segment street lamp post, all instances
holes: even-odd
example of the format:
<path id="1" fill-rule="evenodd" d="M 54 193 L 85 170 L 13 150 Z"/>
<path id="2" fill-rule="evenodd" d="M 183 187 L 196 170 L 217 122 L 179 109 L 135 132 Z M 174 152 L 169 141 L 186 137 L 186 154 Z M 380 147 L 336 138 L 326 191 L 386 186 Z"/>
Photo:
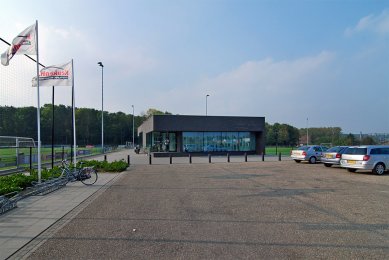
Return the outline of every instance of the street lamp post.
<path id="1" fill-rule="evenodd" d="M 307 120 L 307 125 L 306 129 L 307 135 L 306 133 L 307 137 L 307 145 L 309 145 L 309 141 L 308 128 L 308 117 Z"/>
<path id="2" fill-rule="evenodd" d="M 133 113 L 133 124 L 132 122 L 133 128 L 133 136 L 132 134 L 133 138 L 133 142 L 132 142 L 134 149 L 135 147 L 134 139 L 135 141 L 134 135 L 134 131 L 135 133 L 134 128 L 134 105 L 132 105 Z"/>
<path id="3" fill-rule="evenodd" d="M 206 117 L 207 115 L 207 100 L 208 96 L 210 96 L 208 93 L 206 96 Z"/>
<path id="4" fill-rule="evenodd" d="M 103 94 L 104 94 L 103 87 L 103 70 L 104 66 L 103 66 L 102 62 L 98 62 L 97 64 L 101 67 L 102 74 L 102 107 L 101 111 L 102 117 L 102 121 L 101 130 L 102 128 L 101 135 L 102 152 L 104 155 L 104 126 L 103 113 L 104 111 L 103 106 L 104 102 L 103 101 L 104 101 Z"/>

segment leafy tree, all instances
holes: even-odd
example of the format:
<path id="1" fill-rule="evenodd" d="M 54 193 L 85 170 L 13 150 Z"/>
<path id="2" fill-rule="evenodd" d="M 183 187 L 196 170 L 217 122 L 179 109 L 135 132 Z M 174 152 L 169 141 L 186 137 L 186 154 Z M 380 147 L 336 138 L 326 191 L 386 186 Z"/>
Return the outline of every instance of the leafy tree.
<path id="1" fill-rule="evenodd" d="M 373 137 L 367 136 L 365 138 L 364 136 L 361 142 L 361 145 L 374 145 L 378 143 L 372 138 Z"/>
<path id="2" fill-rule="evenodd" d="M 161 111 L 154 108 L 149 108 L 146 113 L 145 115 L 147 119 L 148 118 L 151 117 L 153 115 L 171 115 L 171 113 L 166 111 L 164 112 Z"/>

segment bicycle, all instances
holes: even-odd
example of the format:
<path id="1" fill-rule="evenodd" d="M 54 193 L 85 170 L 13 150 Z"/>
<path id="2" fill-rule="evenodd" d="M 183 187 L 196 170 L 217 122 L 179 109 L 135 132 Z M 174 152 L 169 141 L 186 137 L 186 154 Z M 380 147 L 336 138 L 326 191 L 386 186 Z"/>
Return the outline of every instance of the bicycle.
<path id="1" fill-rule="evenodd" d="M 71 168 L 70 169 L 69 165 L 66 160 L 62 160 L 62 172 L 60 177 L 65 179 L 67 181 L 72 181 L 70 182 L 77 181 L 81 181 L 83 184 L 88 185 L 92 185 L 98 180 L 97 170 L 92 167 Z M 82 161 L 80 164 L 81 164 L 82 167 Z"/>

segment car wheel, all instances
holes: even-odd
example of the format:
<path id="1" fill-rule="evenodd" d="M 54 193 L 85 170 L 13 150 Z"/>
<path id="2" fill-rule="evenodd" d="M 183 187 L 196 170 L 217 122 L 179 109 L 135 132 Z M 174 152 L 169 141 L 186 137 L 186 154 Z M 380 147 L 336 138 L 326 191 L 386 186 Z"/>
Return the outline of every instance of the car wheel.
<path id="1" fill-rule="evenodd" d="M 377 174 L 378 175 L 382 175 L 385 171 L 385 165 L 382 163 L 378 163 L 378 165 L 377 163 L 373 169 L 373 173 Z"/>
<path id="2" fill-rule="evenodd" d="M 324 162 L 325 167 L 331 167 L 332 165 L 333 164 L 325 163 Z"/>
<path id="3" fill-rule="evenodd" d="M 309 158 L 309 163 L 311 164 L 315 164 L 316 162 L 316 157 L 313 156 Z"/>
<path id="4" fill-rule="evenodd" d="M 356 169 L 351 168 L 347 168 L 348 171 L 351 172 L 356 172 Z"/>
<path id="5" fill-rule="evenodd" d="M 295 160 L 296 163 L 300 163 L 302 161 L 300 160 Z"/>

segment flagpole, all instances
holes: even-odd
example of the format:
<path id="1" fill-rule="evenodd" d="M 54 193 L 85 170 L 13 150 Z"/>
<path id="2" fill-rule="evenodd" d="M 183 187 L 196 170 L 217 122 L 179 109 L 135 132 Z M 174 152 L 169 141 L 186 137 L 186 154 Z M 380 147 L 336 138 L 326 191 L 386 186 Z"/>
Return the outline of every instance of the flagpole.
<path id="1" fill-rule="evenodd" d="M 72 61 L 72 88 L 73 108 L 73 129 L 74 147 L 73 151 L 74 155 L 74 166 L 76 167 L 77 162 L 76 155 L 76 131 L 75 114 L 75 96 L 74 79 L 74 75 L 73 58 Z"/>
<path id="2" fill-rule="evenodd" d="M 38 41 L 39 43 L 38 36 L 38 22 L 36 19 L 36 47 L 37 59 L 36 63 L 37 71 L 37 128 L 38 134 L 37 132 L 38 138 L 38 181 L 40 184 L 41 180 L 41 141 L 40 122 L 40 98 L 39 79 L 39 48 Z"/>
<path id="3" fill-rule="evenodd" d="M 51 142 L 52 147 L 51 148 L 51 153 L 52 157 L 51 160 L 51 164 L 52 170 L 54 167 L 54 158 L 55 160 L 54 151 L 54 134 L 55 120 L 54 122 L 55 117 L 54 112 L 55 106 L 54 102 L 55 94 L 55 88 L 56 87 L 52 86 L 52 130 L 51 134 L 52 138 Z"/>

